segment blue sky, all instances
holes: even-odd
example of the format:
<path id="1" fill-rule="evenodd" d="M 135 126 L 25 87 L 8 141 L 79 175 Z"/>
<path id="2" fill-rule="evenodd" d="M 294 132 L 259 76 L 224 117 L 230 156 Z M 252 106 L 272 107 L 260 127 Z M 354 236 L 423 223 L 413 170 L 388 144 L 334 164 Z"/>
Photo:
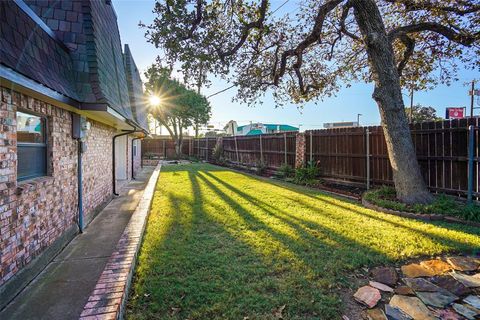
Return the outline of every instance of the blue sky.
<path id="1" fill-rule="evenodd" d="M 278 123 L 284 123 L 297 126 L 301 124 L 301 130 L 322 128 L 323 123 L 341 121 L 355 121 L 358 113 L 362 114 L 359 122 L 363 125 L 379 125 L 380 119 L 377 107 L 371 97 L 373 89 L 373 84 L 358 83 L 339 91 L 335 97 L 327 98 L 317 104 L 310 103 L 300 110 L 294 105 L 286 106 L 282 108 L 275 108 L 271 96 L 267 94 L 261 106 L 253 107 L 230 101 L 236 90 L 232 89 L 211 98 L 212 112 L 211 122 L 215 127 L 220 128 L 231 119 L 235 120 L 241 125 L 251 122 Z M 146 41 L 143 30 L 138 27 L 139 20 L 147 24 L 153 20 L 153 12 L 154 0 L 114 0 L 114 6 L 118 17 L 118 21 L 122 42 L 129 45 L 138 67 L 142 74 L 147 67 L 153 63 L 160 51 Z M 465 84 L 475 78 L 480 78 L 480 73 L 469 70 L 462 70 L 459 75 L 460 81 L 450 86 L 439 86 L 433 90 L 424 92 L 416 92 L 414 96 L 414 103 L 435 107 L 438 115 L 444 116 L 446 107 L 450 106 L 463 107 L 469 107 L 470 101 L 468 94 L 469 87 Z M 210 88 L 205 88 L 202 93 L 208 95 L 230 86 L 226 82 L 214 80 Z M 285 0 L 272 0 L 272 7 L 280 6 Z M 291 10 L 291 6 L 295 5 L 293 1 L 283 7 L 282 10 Z M 405 103 L 409 105 L 409 99 L 405 91 Z M 480 113 L 477 108 L 476 114 Z"/>

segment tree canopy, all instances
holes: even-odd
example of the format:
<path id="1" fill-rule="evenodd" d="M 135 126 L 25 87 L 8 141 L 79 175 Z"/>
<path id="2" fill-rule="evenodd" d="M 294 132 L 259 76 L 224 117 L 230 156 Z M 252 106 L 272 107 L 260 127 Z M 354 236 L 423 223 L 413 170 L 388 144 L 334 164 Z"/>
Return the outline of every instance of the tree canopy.
<path id="1" fill-rule="evenodd" d="M 166 128 L 172 138 L 175 142 L 177 149 L 177 155 L 180 154 L 184 130 L 192 126 L 196 123 L 201 124 L 205 124 L 209 121 L 211 114 L 211 108 L 207 99 L 202 95 L 188 88 L 177 80 L 171 77 L 171 69 L 162 67 L 158 64 L 153 64 L 145 73 L 148 80 L 145 85 L 147 94 L 160 97 L 160 105 L 150 107 L 150 114 L 162 125 Z"/>
<path id="2" fill-rule="evenodd" d="M 172 63 L 178 62 L 190 81 L 197 81 L 200 72 L 217 74 L 235 83 L 239 89 L 237 98 L 252 103 L 262 96 L 267 89 L 275 88 L 274 95 L 280 104 L 290 100 L 300 103 L 335 93 L 341 85 L 357 80 L 372 81 L 373 76 L 369 66 L 364 38 L 355 20 L 354 11 L 355 1 L 337 0 L 324 1 L 306 0 L 286 14 L 278 14 L 268 0 L 250 1 L 161 0 L 156 2 L 154 10 L 156 17 L 153 23 L 147 27 L 147 39 L 165 52 L 165 58 Z M 393 47 L 398 72 L 401 76 L 402 85 L 421 89 L 439 83 L 449 83 L 456 78 L 459 63 L 478 70 L 480 66 L 480 18 L 478 1 L 454 0 L 378 0 L 377 4 L 383 18 L 388 38 Z"/>
<path id="3" fill-rule="evenodd" d="M 418 104 L 413 107 L 413 112 L 409 109 L 411 108 L 406 108 L 406 112 L 410 119 L 410 114 L 411 116 L 411 122 L 433 121 L 442 119 L 441 117 L 437 116 L 435 108 L 434 108 L 430 106 L 423 106 L 419 104 Z"/>
<path id="4" fill-rule="evenodd" d="M 163 50 L 171 65 L 180 64 L 187 81 L 198 81 L 207 73 L 216 74 L 234 83 L 238 90 L 236 99 L 249 103 L 259 101 L 270 88 L 278 105 L 291 101 L 300 104 L 335 94 L 341 86 L 356 81 L 375 82 L 375 88 L 372 96 L 379 109 L 398 199 L 408 203 L 427 203 L 433 200 L 425 185 L 417 160 L 410 133 L 401 91 L 402 86 L 417 89 L 429 87 L 439 82 L 448 83 L 455 79 L 459 63 L 470 68 L 480 70 L 480 5 L 477 0 L 307 0 L 300 2 L 283 14 L 277 13 L 280 7 L 272 7 L 269 0 L 250 1 L 162 0 L 156 2 L 154 10 L 156 17 L 151 25 L 147 26 L 146 38 Z"/>

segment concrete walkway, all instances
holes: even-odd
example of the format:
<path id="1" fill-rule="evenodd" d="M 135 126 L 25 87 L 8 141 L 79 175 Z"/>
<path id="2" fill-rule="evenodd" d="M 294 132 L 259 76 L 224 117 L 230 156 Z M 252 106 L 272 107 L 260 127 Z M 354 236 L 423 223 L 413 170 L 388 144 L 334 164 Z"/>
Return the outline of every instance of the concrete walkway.
<path id="1" fill-rule="evenodd" d="M 136 180 L 129 183 L 122 188 L 119 197 L 111 201 L 99 215 L 93 220 L 85 231 L 70 242 L 56 258 L 46 267 L 44 271 L 17 296 L 5 309 L 0 312 L 0 319 L 47 319 L 51 320 L 60 319 L 78 319 L 106 264 L 114 250 L 141 198 L 145 187 L 153 171 L 153 167 L 148 167 L 137 174 Z"/>

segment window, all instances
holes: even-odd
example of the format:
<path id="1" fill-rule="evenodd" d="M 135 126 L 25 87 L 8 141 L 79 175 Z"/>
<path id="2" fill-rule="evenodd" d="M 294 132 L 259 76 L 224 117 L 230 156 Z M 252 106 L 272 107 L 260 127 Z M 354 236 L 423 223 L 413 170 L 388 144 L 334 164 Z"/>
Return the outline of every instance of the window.
<path id="1" fill-rule="evenodd" d="M 45 176 L 47 173 L 47 156 L 46 119 L 43 117 L 20 111 L 17 114 L 17 179 L 19 181 L 41 176 Z"/>

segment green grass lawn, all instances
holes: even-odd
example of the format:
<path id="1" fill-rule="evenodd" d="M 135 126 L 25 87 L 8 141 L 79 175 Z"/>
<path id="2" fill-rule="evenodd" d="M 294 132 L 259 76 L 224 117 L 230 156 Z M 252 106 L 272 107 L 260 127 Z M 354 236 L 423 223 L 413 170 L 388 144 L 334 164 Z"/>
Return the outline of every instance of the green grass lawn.
<path id="1" fill-rule="evenodd" d="M 339 292 L 349 285 L 347 274 L 356 268 L 384 264 L 421 255 L 433 255 L 451 251 L 471 251 L 480 248 L 480 229 L 443 223 L 426 223 L 367 210 L 358 204 L 298 186 L 258 178 L 206 164 L 163 166 L 158 184 L 127 309 L 127 319 L 275 319 L 274 311 L 285 304 L 284 319 L 335 319 L 341 317 L 342 307 Z"/>

